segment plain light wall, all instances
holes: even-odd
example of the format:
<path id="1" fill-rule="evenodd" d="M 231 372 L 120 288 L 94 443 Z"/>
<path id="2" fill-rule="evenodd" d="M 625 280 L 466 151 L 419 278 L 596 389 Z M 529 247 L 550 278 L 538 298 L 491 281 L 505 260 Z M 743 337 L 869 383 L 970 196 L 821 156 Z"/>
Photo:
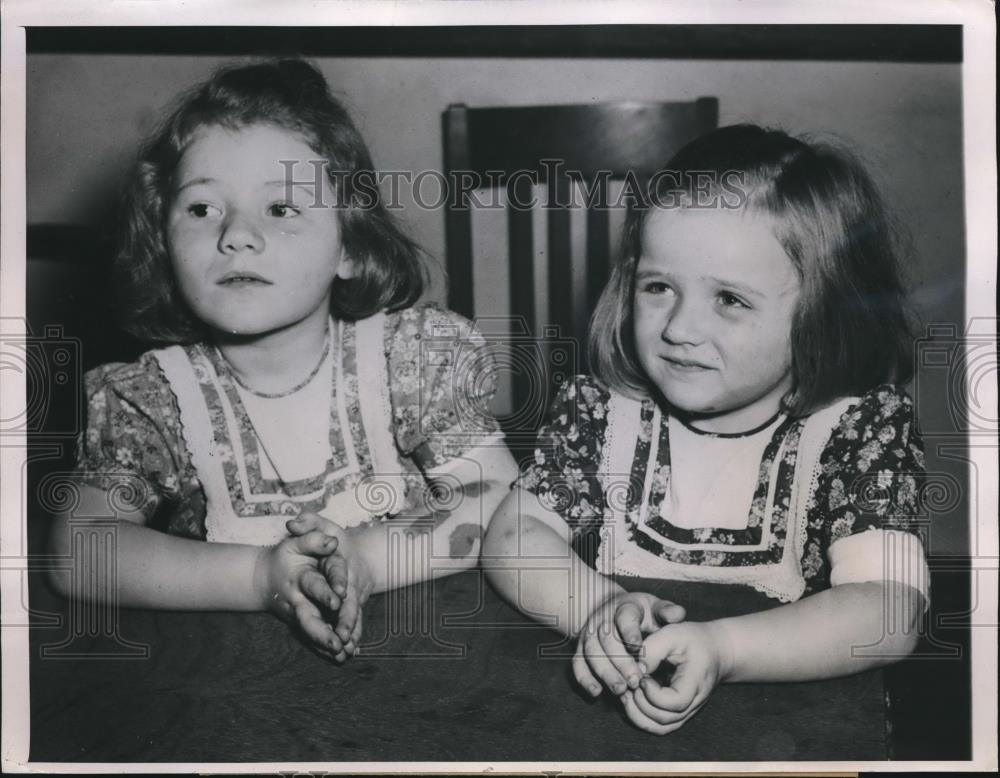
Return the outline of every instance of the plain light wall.
<path id="1" fill-rule="evenodd" d="M 450 103 L 463 102 L 472 107 L 624 100 L 669 101 L 715 95 L 720 101 L 720 124 L 749 121 L 850 143 L 872 170 L 896 214 L 911 234 L 914 252 L 908 269 L 916 308 L 925 323 L 951 323 L 963 331 L 965 259 L 962 148 L 961 65 L 859 62 L 617 59 L 387 58 L 315 58 L 337 95 L 348 105 L 381 170 L 417 171 L 442 169 L 441 114 Z M 44 54 L 27 57 L 27 210 L 29 223 L 89 222 L 103 196 L 114 189 L 137 144 L 178 91 L 206 77 L 224 59 L 210 56 Z M 400 218 L 413 237 L 444 265 L 444 211 L 418 208 L 404 188 Z M 950 425 L 947 378 L 940 371 L 920 377 L 919 412 L 923 429 L 945 429 Z M 965 494 L 960 505 L 935 520 L 930 546 L 938 553 L 960 553 L 968 549 Z M 476 274 L 502 280 L 503 247 L 476 257 Z M 928 445 L 928 468 L 965 478 L 962 464 L 942 457 Z M 483 313 L 505 314 L 506 289 L 500 284 L 500 294 L 476 295 Z M 445 299 L 440 272 L 430 296 Z"/>

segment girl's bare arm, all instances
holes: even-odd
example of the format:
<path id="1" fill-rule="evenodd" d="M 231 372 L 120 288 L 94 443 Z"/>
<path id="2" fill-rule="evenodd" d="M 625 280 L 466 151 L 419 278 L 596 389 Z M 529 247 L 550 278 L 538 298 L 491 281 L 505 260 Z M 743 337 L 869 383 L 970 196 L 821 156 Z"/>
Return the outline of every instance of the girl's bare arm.
<path id="1" fill-rule="evenodd" d="M 614 595 L 625 591 L 622 587 L 587 565 L 572 549 L 569 528 L 564 521 L 543 506 L 536 495 L 526 490 L 514 488 L 504 500 L 496 512 L 489 527 L 483 554 L 483 562 L 493 586 L 518 609 L 569 636 L 578 635 L 594 609 Z"/>
<path id="2" fill-rule="evenodd" d="M 263 606 L 254 585 L 254 574 L 262 549 L 243 545 L 210 543 L 168 535 L 145 526 L 141 514 L 118 514 L 113 535 L 115 544 L 97 548 L 98 557 L 74 559 L 74 564 L 87 566 L 75 571 L 75 575 L 96 576 L 110 564 L 115 565 L 119 603 L 126 607 L 173 609 L 261 610 Z M 75 509 L 73 523 L 79 527 L 89 516 L 101 521 L 116 516 L 109 507 L 106 492 L 94 487 L 80 486 L 80 503 Z M 69 514 L 58 514 L 51 527 L 50 546 L 53 555 L 72 558 Z M 72 595 L 73 577 L 67 572 L 54 572 L 51 577 L 53 586 L 64 596 Z M 113 594 L 96 589 L 98 596 Z M 105 557 L 110 553 L 114 554 L 113 560 Z"/>
<path id="3" fill-rule="evenodd" d="M 723 649 L 722 679 L 730 681 L 802 681 L 841 676 L 888 664 L 909 655 L 920 637 L 917 629 L 924 602 L 921 594 L 909 585 L 888 581 L 842 584 L 795 602 L 767 611 L 714 621 Z"/>
<path id="4" fill-rule="evenodd" d="M 462 490 L 448 510 L 442 510 L 408 520 L 391 520 L 344 531 L 357 557 L 364 561 L 370 572 L 373 592 L 383 592 L 471 568 L 478 562 L 485 532 L 492 515 L 509 490 L 510 483 L 517 477 L 517 467 L 504 445 L 477 450 L 475 459 L 462 459 L 448 470 L 447 485 L 462 483 Z"/>

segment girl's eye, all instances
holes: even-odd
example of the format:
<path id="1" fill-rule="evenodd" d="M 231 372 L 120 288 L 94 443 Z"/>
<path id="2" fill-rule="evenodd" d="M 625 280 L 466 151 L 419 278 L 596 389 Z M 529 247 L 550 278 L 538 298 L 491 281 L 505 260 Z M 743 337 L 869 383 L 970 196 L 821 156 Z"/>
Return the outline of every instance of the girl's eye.
<path id="1" fill-rule="evenodd" d="M 644 284 L 643 291 L 653 294 L 663 294 L 670 291 L 669 285 L 663 282 L 657 281 L 651 281 Z"/>
<path id="2" fill-rule="evenodd" d="M 221 210 L 215 206 L 205 203 L 195 203 L 188 206 L 187 211 L 188 214 L 196 218 L 201 219 L 222 214 Z"/>
<path id="3" fill-rule="evenodd" d="M 269 215 L 282 219 L 293 218 L 301 213 L 300 211 L 292 205 L 287 203 L 275 203 L 269 206 L 268 211 Z"/>
<path id="4" fill-rule="evenodd" d="M 718 299 L 722 306 L 729 308 L 744 308 L 749 309 L 750 307 L 743 299 L 732 293 L 728 292 L 719 292 Z"/>

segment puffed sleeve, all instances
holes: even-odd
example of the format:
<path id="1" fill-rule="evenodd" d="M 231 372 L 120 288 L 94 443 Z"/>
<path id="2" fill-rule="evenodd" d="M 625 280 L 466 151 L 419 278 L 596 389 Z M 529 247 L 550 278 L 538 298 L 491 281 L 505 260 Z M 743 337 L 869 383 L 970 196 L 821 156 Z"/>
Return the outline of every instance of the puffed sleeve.
<path id="1" fill-rule="evenodd" d="M 919 495 L 925 479 L 923 446 L 913 423 L 912 401 L 902 390 L 885 384 L 867 394 L 844 414 L 821 455 L 819 478 L 810 511 L 804 569 L 808 590 L 813 591 L 844 583 L 887 580 L 906 582 L 927 596 L 927 570 L 922 534 L 926 524 L 920 510 Z"/>
<path id="2" fill-rule="evenodd" d="M 163 502 L 178 504 L 181 499 L 185 474 L 184 449 L 175 399 L 154 358 L 145 356 L 135 363 L 107 365 L 88 372 L 84 380 L 87 408 L 86 424 L 77 441 L 77 475 L 83 483 L 114 493 L 117 503 L 123 509 L 140 511 L 148 523 Z"/>
<path id="3" fill-rule="evenodd" d="M 577 376 L 562 385 L 551 407 L 546 423 L 539 432 L 532 462 L 525 466 L 517 482 L 518 486 L 537 495 L 541 503 L 569 524 L 576 540 L 582 532 L 599 530 L 603 520 L 604 496 L 598 474 L 607 422 L 606 411 L 609 399 L 609 393 L 588 376 Z"/>
<path id="4" fill-rule="evenodd" d="M 499 443 L 499 425 L 489 409 L 496 390 L 496 369 L 489 343 L 468 320 L 455 313 L 429 304 L 392 313 L 387 321 L 389 378 L 395 442 L 401 453 L 410 458 L 425 472 L 445 466 L 452 460 L 490 442 Z"/>

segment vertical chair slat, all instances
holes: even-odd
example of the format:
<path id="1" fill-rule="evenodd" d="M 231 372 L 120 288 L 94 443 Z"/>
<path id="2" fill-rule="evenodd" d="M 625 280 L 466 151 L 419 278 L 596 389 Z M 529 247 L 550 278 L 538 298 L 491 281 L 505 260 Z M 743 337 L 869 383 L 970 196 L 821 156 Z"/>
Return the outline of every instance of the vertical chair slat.
<path id="1" fill-rule="evenodd" d="M 445 240 L 449 288 L 448 304 L 451 309 L 469 318 L 474 314 L 473 296 L 474 290 L 471 213 L 468 203 L 468 198 L 463 195 L 456 200 L 454 192 L 450 192 L 446 206 Z M 446 173 L 469 170 L 468 112 L 465 105 L 451 105 L 445 113 L 443 120 L 444 152 Z"/>
<path id="2" fill-rule="evenodd" d="M 520 431 L 521 425 L 529 435 L 532 419 L 522 418 L 524 412 L 531 407 L 533 393 L 537 391 L 530 378 L 539 374 L 538 354 L 531 340 L 536 328 L 534 305 L 534 250 L 532 212 L 527 206 L 532 196 L 531 180 L 524 176 L 515 176 L 507 181 L 508 248 L 510 272 L 510 302 L 512 346 L 513 392 L 512 424 L 515 431 Z"/>
<path id="3" fill-rule="evenodd" d="M 595 307 L 608 277 L 610 262 L 610 222 L 607 207 L 607 178 L 599 177 L 593 184 L 593 195 L 587 213 L 586 271 L 586 299 L 577 315 L 575 330 L 580 338 L 579 349 L 581 366 L 585 371 L 589 371 L 586 343 L 587 329 L 589 318 Z"/>

